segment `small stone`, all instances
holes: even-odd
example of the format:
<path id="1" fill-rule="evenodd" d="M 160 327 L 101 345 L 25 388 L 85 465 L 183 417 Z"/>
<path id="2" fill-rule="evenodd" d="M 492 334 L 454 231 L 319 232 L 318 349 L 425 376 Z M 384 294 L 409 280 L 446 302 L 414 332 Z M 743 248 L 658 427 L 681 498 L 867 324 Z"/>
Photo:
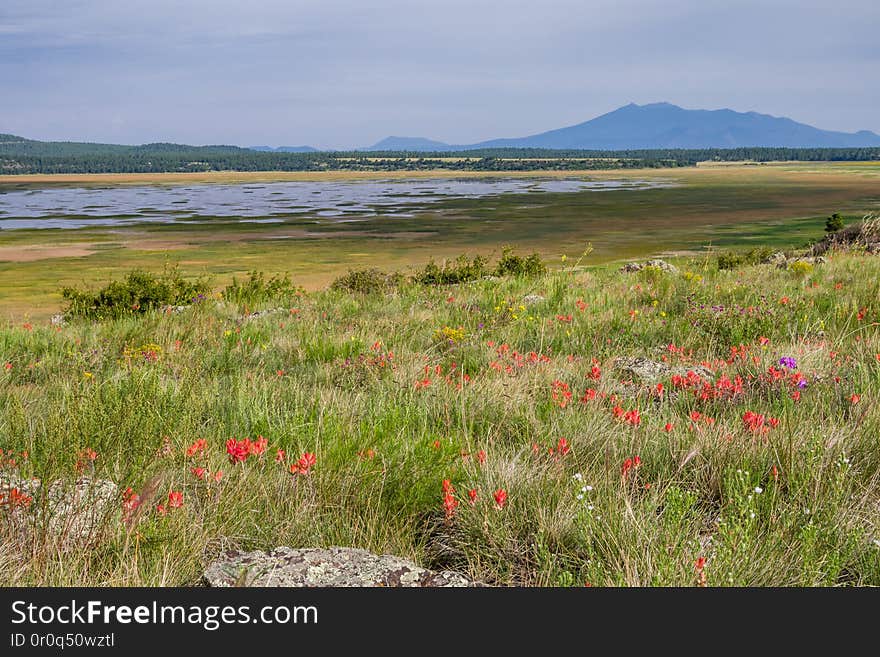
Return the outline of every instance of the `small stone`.
<path id="1" fill-rule="evenodd" d="M 527 306 L 536 304 L 544 302 L 546 300 L 543 296 L 535 294 L 529 294 L 522 299 L 522 303 Z"/>

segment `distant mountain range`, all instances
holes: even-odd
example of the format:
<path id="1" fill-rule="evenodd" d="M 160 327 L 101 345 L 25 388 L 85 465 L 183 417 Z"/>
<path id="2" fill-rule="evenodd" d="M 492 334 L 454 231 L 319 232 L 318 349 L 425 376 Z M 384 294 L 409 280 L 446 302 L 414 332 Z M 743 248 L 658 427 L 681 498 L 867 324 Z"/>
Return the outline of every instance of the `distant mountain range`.
<path id="1" fill-rule="evenodd" d="M 709 110 L 690 110 L 665 102 L 642 105 L 630 104 L 580 124 L 519 138 L 495 139 L 467 145 L 454 145 L 418 137 L 388 137 L 369 147 L 359 150 L 376 151 L 380 150 L 436 152 L 496 148 L 536 148 L 578 150 L 689 149 L 714 148 L 769 147 L 805 148 L 822 147 L 861 147 L 880 146 L 880 136 L 867 130 L 851 133 L 822 130 L 790 119 L 751 112 L 741 113 L 729 109 Z"/>

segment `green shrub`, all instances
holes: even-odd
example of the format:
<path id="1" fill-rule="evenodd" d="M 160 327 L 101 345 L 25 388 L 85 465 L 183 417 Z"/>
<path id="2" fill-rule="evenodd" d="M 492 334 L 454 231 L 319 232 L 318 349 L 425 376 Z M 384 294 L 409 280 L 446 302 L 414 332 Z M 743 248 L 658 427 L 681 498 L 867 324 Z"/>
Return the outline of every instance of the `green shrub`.
<path id="1" fill-rule="evenodd" d="M 288 275 L 283 276 L 277 275 L 266 280 L 265 273 L 258 271 L 251 271 L 248 279 L 240 284 L 236 278 L 223 290 L 222 295 L 225 300 L 235 303 L 249 305 L 269 301 L 286 301 L 293 297 L 303 293 L 302 287 L 294 286 Z"/>
<path id="2" fill-rule="evenodd" d="M 439 285 L 456 284 L 476 280 L 488 275 L 487 261 L 484 257 L 477 255 L 471 259 L 463 253 L 453 261 L 443 261 L 442 265 L 438 265 L 432 260 L 421 270 L 416 272 L 412 277 L 414 283 L 425 285 Z"/>
<path id="3" fill-rule="evenodd" d="M 351 270 L 346 274 L 334 280 L 331 286 L 333 290 L 364 294 L 387 292 L 399 286 L 403 279 L 402 275 L 397 272 L 389 273 L 373 268 L 361 270 Z"/>
<path id="4" fill-rule="evenodd" d="M 735 269 L 739 267 L 760 263 L 770 257 L 775 251 L 769 247 L 758 247 L 747 251 L 729 251 L 719 255 L 717 259 L 718 269 L 723 270 Z"/>
<path id="5" fill-rule="evenodd" d="M 200 301 L 209 291 L 209 285 L 206 279 L 199 279 L 193 282 L 184 279 L 177 268 L 167 269 L 161 276 L 138 270 L 131 271 L 122 281 L 112 281 L 98 291 L 73 287 L 66 287 L 61 290 L 62 297 L 67 303 L 63 313 L 69 317 L 83 317 L 91 319 L 115 318 L 130 314 L 142 313 L 167 305 L 187 305 Z"/>
<path id="6" fill-rule="evenodd" d="M 844 222 L 843 218 L 840 214 L 835 212 L 831 216 L 826 219 L 825 230 L 826 233 L 834 233 L 844 228 Z"/>
<path id="7" fill-rule="evenodd" d="M 504 247 L 502 250 L 502 255 L 495 268 L 494 275 L 501 277 L 534 277 L 546 274 L 547 270 L 546 266 L 537 253 L 524 257 L 514 254 L 512 247 Z"/>

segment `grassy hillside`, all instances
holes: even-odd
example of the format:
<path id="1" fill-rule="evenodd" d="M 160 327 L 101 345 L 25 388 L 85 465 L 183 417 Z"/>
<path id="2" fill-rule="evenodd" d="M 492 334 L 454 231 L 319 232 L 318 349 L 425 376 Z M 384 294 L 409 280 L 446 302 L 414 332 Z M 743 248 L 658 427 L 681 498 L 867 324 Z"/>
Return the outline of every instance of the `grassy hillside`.
<path id="1" fill-rule="evenodd" d="M 880 390 L 880 258 L 832 253 L 829 263 L 785 270 L 762 264 L 720 272 L 711 260 L 678 261 L 679 272 L 562 269 L 540 278 L 483 280 L 450 287 L 404 286 L 388 294 L 292 293 L 254 305 L 209 298 L 183 311 L 61 325 L 10 325 L 0 331 L 0 434 L 4 476 L 38 477 L 45 483 L 89 474 L 132 488 L 102 521 L 102 531 L 83 549 L 61 552 L 57 532 L 19 532 L 11 517 L 36 512 L 45 499 L 6 498 L 0 513 L 0 585 L 166 585 L 195 583 L 210 558 L 229 548 L 355 546 L 412 558 L 427 566 L 455 568 L 494 585 L 880 585 L 880 414 L 876 403 Z M 618 359 L 645 357 L 631 371 Z M 132 495 L 143 498 L 133 513 Z"/>

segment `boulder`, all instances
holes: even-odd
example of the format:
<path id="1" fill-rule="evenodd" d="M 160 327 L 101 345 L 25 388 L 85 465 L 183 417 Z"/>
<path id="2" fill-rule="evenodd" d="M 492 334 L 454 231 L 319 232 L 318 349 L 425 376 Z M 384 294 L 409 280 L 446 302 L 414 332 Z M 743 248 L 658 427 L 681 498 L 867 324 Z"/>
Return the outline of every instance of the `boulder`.
<path id="1" fill-rule="evenodd" d="M 621 268 L 620 271 L 631 273 L 640 271 L 646 267 L 654 267 L 669 273 L 678 273 L 678 268 L 660 259 L 653 259 L 642 263 L 628 263 Z"/>
<path id="2" fill-rule="evenodd" d="M 251 586 L 270 587 L 466 587 L 477 585 L 462 575 L 451 571 L 430 571 L 398 557 L 387 555 L 377 555 L 361 549 L 336 547 L 332 548 L 292 549 L 285 546 L 269 551 L 230 551 L 210 564 L 204 572 L 203 579 L 211 587 Z"/>
<path id="3" fill-rule="evenodd" d="M 790 267 L 797 262 L 804 262 L 813 265 L 825 264 L 828 260 L 822 256 L 803 256 L 780 262 L 776 266 L 780 269 L 785 269 Z"/>
<path id="4" fill-rule="evenodd" d="M 783 252 L 779 251 L 773 253 L 762 261 L 762 264 L 767 264 L 784 267 L 787 261 L 787 258 Z"/>
<path id="5" fill-rule="evenodd" d="M 72 483 L 61 480 L 54 481 L 47 490 L 48 501 L 46 522 L 49 534 L 57 538 L 65 549 L 92 540 L 106 525 L 105 521 L 108 514 L 118 508 L 119 494 L 118 486 L 113 481 L 83 476 Z"/>
<path id="6" fill-rule="evenodd" d="M 646 384 L 653 384 L 675 375 L 686 376 L 688 372 L 693 372 L 702 378 L 711 380 L 715 377 L 710 370 L 701 366 L 670 366 L 664 362 L 654 361 L 644 357 L 635 357 L 631 358 L 618 358 L 615 362 L 616 367 L 624 374 L 628 375 L 636 381 Z"/>

